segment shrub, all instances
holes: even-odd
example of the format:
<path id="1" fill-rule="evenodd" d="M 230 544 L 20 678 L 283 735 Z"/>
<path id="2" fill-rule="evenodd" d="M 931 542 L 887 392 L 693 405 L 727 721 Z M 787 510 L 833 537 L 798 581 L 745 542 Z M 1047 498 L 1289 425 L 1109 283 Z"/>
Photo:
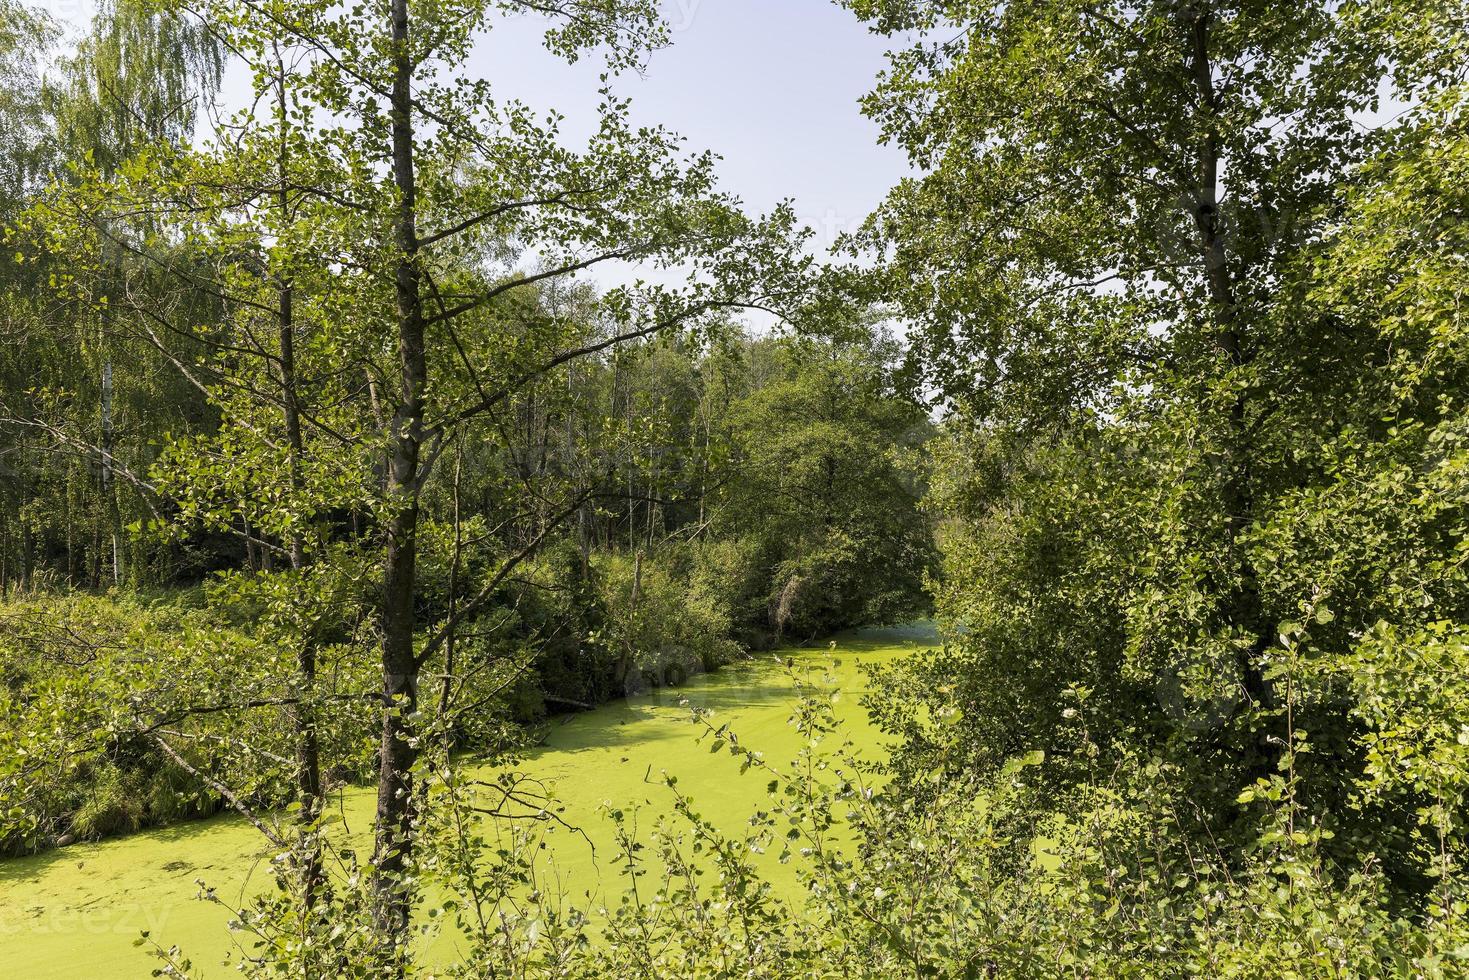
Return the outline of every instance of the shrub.
<path id="1" fill-rule="evenodd" d="M 602 639 L 616 655 L 615 677 L 625 693 L 638 693 L 649 688 L 680 685 L 693 675 L 714 669 L 742 655 L 739 645 L 729 638 L 733 624 L 726 604 L 693 577 L 689 556 L 676 553 L 648 559 L 640 551 L 632 556 L 612 555 L 599 560 L 601 599 L 606 616 Z"/>

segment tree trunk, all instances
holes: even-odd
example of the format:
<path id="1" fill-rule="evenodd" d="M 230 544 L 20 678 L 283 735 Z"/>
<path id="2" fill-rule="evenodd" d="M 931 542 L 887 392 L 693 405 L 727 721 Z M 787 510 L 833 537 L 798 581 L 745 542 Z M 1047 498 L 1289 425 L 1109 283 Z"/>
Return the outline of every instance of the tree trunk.
<path id="1" fill-rule="evenodd" d="M 1188 14 L 1192 48 L 1190 59 L 1193 81 L 1205 116 L 1199 162 L 1199 186 L 1191 209 L 1204 262 L 1209 295 L 1218 327 L 1215 343 L 1233 369 L 1248 366 L 1251 355 L 1241 335 L 1238 300 L 1226 250 L 1218 200 L 1221 154 L 1218 118 L 1219 104 L 1209 52 L 1209 33 L 1213 12 L 1194 8 Z M 1228 622 L 1255 635 L 1252 643 L 1240 656 L 1244 693 L 1254 708 L 1274 705 L 1273 687 L 1263 673 L 1262 657 L 1269 639 L 1255 568 L 1239 541 L 1253 518 L 1252 455 L 1248 431 L 1248 393 L 1241 387 L 1230 408 L 1228 420 L 1230 440 L 1222 504 L 1226 513 L 1228 545 L 1235 558 L 1237 582 L 1232 585 L 1223 609 Z"/>
<path id="2" fill-rule="evenodd" d="M 113 476 L 113 445 L 114 439 L 113 416 L 114 372 L 112 360 L 109 355 L 103 363 L 101 395 L 101 474 L 102 500 L 107 528 L 106 541 L 111 567 L 112 584 L 117 585 L 121 580 L 120 529 L 120 515 Z"/>
<path id="3" fill-rule="evenodd" d="M 401 391 L 389 434 L 386 496 L 389 508 L 382 605 L 382 660 L 384 711 L 380 750 L 376 815 L 375 882 L 377 924 L 395 950 L 407 941 L 412 898 L 402 878 L 412 859 L 412 772 L 418 756 L 411 731 L 417 707 L 419 679 L 414 644 L 419 473 L 427 371 L 416 223 L 416 193 L 407 0 L 390 0 L 393 73 L 391 96 L 391 141 L 393 177 L 399 196 L 394 232 L 398 254 L 395 285 Z"/>
<path id="4" fill-rule="evenodd" d="M 301 879 L 304 905 L 309 909 L 314 905 L 324 877 L 316 826 L 321 813 L 322 793 L 319 740 L 314 701 L 316 674 L 316 638 L 309 635 L 300 638 L 297 654 L 297 699 L 292 711 L 297 760 L 297 790 L 302 831 Z M 294 498 L 290 506 L 298 506 L 303 485 L 301 462 L 304 451 L 294 347 L 295 331 L 293 285 L 288 277 L 278 285 L 278 328 L 281 401 L 288 456 L 288 478 Z M 283 227 L 291 224 L 286 133 L 289 118 L 285 85 L 285 68 L 278 55 L 277 96 L 278 124 L 281 128 L 277 200 Z M 303 571 L 307 561 L 303 532 L 298 528 L 291 533 L 287 542 L 291 567 L 297 574 Z"/>

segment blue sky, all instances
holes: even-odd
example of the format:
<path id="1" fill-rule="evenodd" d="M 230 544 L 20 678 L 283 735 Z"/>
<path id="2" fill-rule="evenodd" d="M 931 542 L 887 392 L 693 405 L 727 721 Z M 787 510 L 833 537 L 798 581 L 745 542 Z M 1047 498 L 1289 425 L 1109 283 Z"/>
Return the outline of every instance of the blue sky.
<path id="1" fill-rule="evenodd" d="M 887 43 L 830 0 L 663 0 L 664 13 L 672 32 L 672 47 L 656 52 L 643 76 L 625 75 L 616 82 L 617 92 L 632 99 L 632 112 L 638 122 L 663 124 L 688 138 L 691 148 L 713 150 L 724 158 L 719 170 L 726 189 L 740 196 L 752 211 L 765 211 L 784 198 L 793 199 L 799 217 L 815 231 L 815 247 L 824 248 L 840 232 L 859 224 L 907 169 L 901 151 L 877 145 L 877 128 L 860 113 L 857 103 L 883 66 Z M 570 68 L 540 47 L 545 22 L 525 16 L 501 23 L 478 47 L 467 69 L 492 81 L 501 96 L 518 98 L 534 107 L 557 108 L 567 116 L 566 132 L 575 139 L 592 126 L 600 62 L 595 58 Z"/>
<path id="2" fill-rule="evenodd" d="M 877 128 L 860 113 L 858 103 L 885 64 L 886 40 L 868 33 L 866 26 L 832 0 L 659 0 L 671 33 L 672 45 L 653 54 L 645 72 L 620 76 L 613 85 L 619 94 L 632 100 L 632 116 L 639 123 L 664 125 L 687 138 L 690 150 L 712 150 L 723 158 L 719 168 L 723 188 L 739 196 L 752 213 L 763 213 L 783 199 L 791 199 L 801 222 L 813 229 L 812 250 L 823 254 L 839 234 L 857 227 L 908 169 L 901 151 L 877 144 Z M 537 109 L 555 109 L 567 116 L 562 130 L 574 147 L 594 128 L 602 59 L 592 56 L 571 67 L 545 50 L 542 40 L 548 22 L 540 16 L 497 17 L 464 69 L 491 82 L 498 98 L 516 98 Z M 39 5 L 76 31 L 86 28 L 98 0 L 40 0 Z M 225 79 L 224 104 L 237 104 L 248 98 L 248 76 L 237 66 Z M 609 267 L 593 276 L 605 286 L 629 274 Z"/>

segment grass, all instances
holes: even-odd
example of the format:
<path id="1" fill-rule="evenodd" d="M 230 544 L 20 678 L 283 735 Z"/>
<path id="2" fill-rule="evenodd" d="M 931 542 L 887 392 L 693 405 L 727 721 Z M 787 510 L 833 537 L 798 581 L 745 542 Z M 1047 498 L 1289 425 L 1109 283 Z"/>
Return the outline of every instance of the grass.
<path id="1" fill-rule="evenodd" d="M 222 908 L 198 900 L 195 879 L 203 879 L 231 904 L 270 884 L 263 839 L 243 818 L 225 816 L 0 862 L 0 961 L 9 977 L 101 980 L 146 976 L 157 961 L 132 943 L 144 929 L 165 946 L 177 943 L 206 977 L 229 974 L 222 962 L 232 943 Z M 564 818 L 586 835 L 555 829 L 548 837 L 547 867 L 573 901 L 618 891 L 622 884 L 615 868 L 603 866 L 613 849 L 611 826 L 597 811 L 605 801 L 624 808 L 637 807 L 645 824 L 668 810 L 669 796 L 659 777 L 663 771 L 679 776 L 679 787 L 722 829 L 737 832 L 764 798 L 765 780 L 754 774 L 740 778 L 737 760 L 699 744 L 681 699 L 704 706 L 773 762 L 783 762 L 797 753 L 799 738 L 787 723 L 794 698 L 787 678 L 768 655 L 694 679 L 682 689 L 655 692 L 554 722 L 543 745 L 528 752 L 515 768 L 548 781 L 565 809 Z M 865 752 L 881 752 L 880 740 L 858 702 L 866 678 L 860 668 L 907 654 L 932 642 L 924 627 L 864 631 L 839 637 L 834 650 L 798 651 L 797 656 L 816 665 L 831 662 L 848 736 Z M 354 833 L 369 829 L 374 791 L 358 787 L 341 794 L 333 803 Z M 795 892 L 794 872 L 771 862 L 771 876 L 779 888 Z"/>

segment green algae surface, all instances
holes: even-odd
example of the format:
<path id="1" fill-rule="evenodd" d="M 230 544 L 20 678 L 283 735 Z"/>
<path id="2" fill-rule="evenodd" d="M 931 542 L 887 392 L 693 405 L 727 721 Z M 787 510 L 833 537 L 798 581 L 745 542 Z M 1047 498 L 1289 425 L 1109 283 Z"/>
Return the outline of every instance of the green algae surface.
<path id="1" fill-rule="evenodd" d="M 268 849 L 259 833 L 240 817 L 222 816 L 94 844 L 75 845 L 34 857 L 0 861 L 0 976 L 41 980 L 101 980 L 146 977 L 158 962 L 134 942 L 144 929 L 163 946 L 178 945 L 204 977 L 232 975 L 223 962 L 233 943 L 223 907 L 197 899 L 201 878 L 228 904 L 239 904 L 255 891 L 269 886 Z M 700 812 L 726 831 L 737 833 L 765 799 L 765 779 L 755 774 L 739 776 L 738 761 L 701 743 L 684 702 L 709 709 L 715 724 L 729 724 L 744 743 L 779 765 L 797 754 L 801 740 L 788 722 L 796 699 L 787 672 L 768 654 L 692 680 L 680 689 L 657 691 L 552 722 L 545 740 L 513 767 L 551 784 L 566 821 L 581 832 L 556 829 L 547 833 L 547 866 L 572 901 L 619 892 L 622 880 L 606 860 L 614 851 L 611 823 L 598 811 L 606 804 L 638 810 L 640 823 L 649 824 L 671 808 L 662 773 L 678 776 L 679 790 L 694 799 Z M 836 705 L 847 738 L 869 757 L 883 748 L 858 701 L 868 681 L 863 666 L 875 666 L 932 645 L 932 633 L 925 625 L 848 633 L 826 648 L 782 652 L 801 664 L 830 673 L 839 692 Z M 332 801 L 354 834 L 370 827 L 373 790 L 352 787 Z M 791 870 L 771 865 L 777 888 L 795 891 Z"/>

